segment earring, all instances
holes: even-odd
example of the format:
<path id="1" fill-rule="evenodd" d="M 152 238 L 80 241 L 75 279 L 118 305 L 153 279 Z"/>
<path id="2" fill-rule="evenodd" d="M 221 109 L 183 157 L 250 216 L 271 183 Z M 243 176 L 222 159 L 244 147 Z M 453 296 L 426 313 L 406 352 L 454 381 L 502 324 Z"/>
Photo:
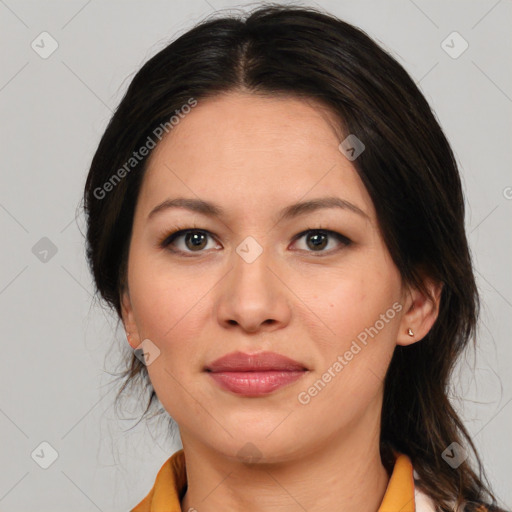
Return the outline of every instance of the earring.
<path id="1" fill-rule="evenodd" d="M 414 336 L 414 333 L 410 327 L 407 332 L 408 335 L 412 337 Z"/>

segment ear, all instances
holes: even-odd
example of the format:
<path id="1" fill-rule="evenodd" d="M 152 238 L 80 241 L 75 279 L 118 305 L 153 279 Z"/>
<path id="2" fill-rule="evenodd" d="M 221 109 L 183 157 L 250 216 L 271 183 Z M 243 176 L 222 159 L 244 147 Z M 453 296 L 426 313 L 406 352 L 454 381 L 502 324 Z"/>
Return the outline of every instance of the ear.
<path id="1" fill-rule="evenodd" d="M 426 336 L 438 317 L 442 287 L 443 283 L 435 281 L 429 278 L 425 278 L 423 282 L 433 298 L 433 301 L 423 292 L 415 288 L 408 288 L 406 292 L 407 299 L 405 301 L 405 313 L 402 317 L 400 325 L 400 330 L 398 334 L 397 341 L 398 345 L 406 346 L 419 341 Z"/>
<path id="2" fill-rule="evenodd" d="M 121 295 L 121 305 L 122 319 L 125 330 L 127 336 L 128 342 L 133 349 L 136 349 L 140 344 L 140 338 L 137 326 L 135 320 L 129 292 L 126 288 Z"/>

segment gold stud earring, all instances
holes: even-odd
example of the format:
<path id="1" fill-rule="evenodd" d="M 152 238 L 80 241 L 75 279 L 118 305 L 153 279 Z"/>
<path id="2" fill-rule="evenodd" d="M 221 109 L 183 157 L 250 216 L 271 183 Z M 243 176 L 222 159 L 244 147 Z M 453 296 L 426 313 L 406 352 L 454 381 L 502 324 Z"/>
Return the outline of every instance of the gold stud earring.
<path id="1" fill-rule="evenodd" d="M 410 327 L 407 332 L 408 335 L 412 337 L 414 336 L 414 333 Z"/>

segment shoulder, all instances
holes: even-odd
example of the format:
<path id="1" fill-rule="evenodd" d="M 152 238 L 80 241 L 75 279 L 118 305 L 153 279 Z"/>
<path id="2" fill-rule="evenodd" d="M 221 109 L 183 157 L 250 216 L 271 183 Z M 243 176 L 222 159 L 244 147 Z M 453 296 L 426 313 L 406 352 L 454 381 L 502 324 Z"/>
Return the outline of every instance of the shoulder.
<path id="1" fill-rule="evenodd" d="M 421 487 L 421 481 L 415 469 L 413 472 L 416 512 L 437 512 L 439 509 L 435 502 Z M 470 501 L 466 501 L 457 508 L 455 502 L 452 503 L 451 508 L 454 512 L 512 512 L 512 511 L 500 508 L 500 507 L 481 502 Z"/>
<path id="2" fill-rule="evenodd" d="M 453 505 L 453 511 L 462 512 L 512 512 L 501 508 L 480 502 L 466 502 L 457 509 L 455 505 Z M 415 488 L 415 494 L 416 512 L 436 512 L 439 510 L 435 504 L 434 500 L 419 488 Z"/>
<path id="3" fill-rule="evenodd" d="M 498 507 L 478 502 L 467 502 L 462 512 L 509 512 L 505 510 Z"/>

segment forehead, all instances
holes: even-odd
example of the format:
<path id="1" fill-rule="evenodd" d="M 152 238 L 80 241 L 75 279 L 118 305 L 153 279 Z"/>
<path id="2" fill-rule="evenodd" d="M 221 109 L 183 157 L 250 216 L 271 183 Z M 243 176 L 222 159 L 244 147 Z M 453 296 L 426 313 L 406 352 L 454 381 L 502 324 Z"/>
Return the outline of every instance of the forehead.
<path id="1" fill-rule="evenodd" d="M 184 195 L 213 201 L 233 210 L 243 208 L 248 211 L 261 212 L 267 208 L 277 209 L 307 196 L 336 195 L 354 202 L 371 216 L 373 212 L 371 201 L 353 165 L 338 148 L 343 136 L 336 116 L 325 107 L 311 100 L 289 97 L 265 97 L 242 93 L 230 93 L 198 102 L 161 141 L 154 150 L 149 160 L 140 195 L 145 210 L 171 196 Z"/>

